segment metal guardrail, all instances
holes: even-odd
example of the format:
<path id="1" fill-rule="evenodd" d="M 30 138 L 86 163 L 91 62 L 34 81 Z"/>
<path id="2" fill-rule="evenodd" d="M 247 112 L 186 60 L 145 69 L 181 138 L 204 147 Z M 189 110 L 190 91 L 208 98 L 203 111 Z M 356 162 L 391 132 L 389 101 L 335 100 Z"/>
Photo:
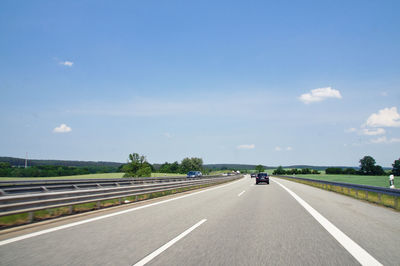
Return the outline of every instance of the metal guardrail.
<path id="1" fill-rule="evenodd" d="M 323 180 L 303 178 L 296 177 L 290 176 L 282 176 L 274 175 L 275 177 L 279 177 L 301 182 L 305 182 L 321 184 L 327 186 L 337 187 L 342 188 L 338 191 L 334 189 L 325 188 L 339 193 L 351 195 L 351 190 L 355 191 L 354 193 L 356 198 L 362 199 L 370 201 L 387 206 L 393 207 L 395 209 L 399 209 L 400 193 L 400 189 L 395 189 L 380 187 L 348 183 L 327 181 Z M 386 195 L 392 197 L 392 202 L 389 204 L 385 204 L 382 200 L 382 195 Z M 378 200 L 372 200 L 368 193 L 370 192 L 376 193 L 378 197 Z M 359 196 L 359 191 L 362 191 L 364 194 L 364 196 Z M 347 188 L 347 191 L 344 189 Z"/>
<path id="2" fill-rule="evenodd" d="M 33 180 L 11 181 L 0 181 L 0 196 L 16 194 L 37 193 L 56 191 L 62 191 L 82 189 L 94 189 L 111 187 L 128 186 L 136 184 L 171 182 L 189 180 L 186 176 L 178 176 L 176 177 L 166 177 L 144 178 L 129 178 L 107 179 L 75 179 L 73 180 L 69 179 L 47 180 Z M 221 176 L 204 176 L 197 178 L 190 178 L 190 180 L 194 180 L 205 178 L 215 178 Z"/>
<path id="3" fill-rule="evenodd" d="M 203 178 L 195 180 L 190 179 L 185 181 L 168 182 L 164 183 L 133 185 L 122 187 L 105 188 L 57 192 L 50 192 L 22 195 L 8 195 L 0 197 L 0 217 L 22 213 L 30 213 L 30 217 L 36 211 L 64 207 L 70 207 L 71 213 L 73 212 L 72 206 L 81 204 L 97 202 L 98 206 L 100 206 L 99 202 L 116 199 L 121 203 L 124 198 L 131 197 L 136 197 L 140 195 L 168 191 L 177 189 L 188 188 L 203 185 L 223 183 L 229 181 L 240 178 L 242 176 L 232 176 L 230 177 L 208 178 Z"/>

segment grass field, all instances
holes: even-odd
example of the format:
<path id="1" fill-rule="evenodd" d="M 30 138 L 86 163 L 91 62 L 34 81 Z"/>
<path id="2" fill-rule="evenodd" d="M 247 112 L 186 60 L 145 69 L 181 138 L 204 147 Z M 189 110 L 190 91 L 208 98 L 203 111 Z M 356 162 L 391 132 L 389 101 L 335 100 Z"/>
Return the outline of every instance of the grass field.
<path id="1" fill-rule="evenodd" d="M 373 176 L 351 175 L 333 175 L 322 174 L 318 175 L 296 175 L 296 177 L 306 178 L 319 180 L 323 180 L 335 182 L 341 182 L 354 184 L 358 184 L 374 186 L 383 187 L 389 187 L 389 180 L 388 176 Z M 400 182 L 398 186 L 400 187 Z"/>
<path id="2" fill-rule="evenodd" d="M 103 173 L 99 174 L 78 175 L 68 176 L 46 177 L 0 177 L 0 181 L 5 181 L 16 180 L 20 181 L 25 180 L 45 180 L 66 179 L 99 179 L 122 178 L 124 174 L 125 173 Z M 172 174 L 156 173 L 152 173 L 152 177 L 176 176 L 187 176 L 184 174 Z"/>
<path id="3" fill-rule="evenodd" d="M 186 174 L 181 174 L 171 173 L 173 174 L 169 173 L 152 173 L 152 177 L 163 177 L 168 176 L 166 177 L 172 176 L 170 177 L 181 176 L 186 176 Z"/>

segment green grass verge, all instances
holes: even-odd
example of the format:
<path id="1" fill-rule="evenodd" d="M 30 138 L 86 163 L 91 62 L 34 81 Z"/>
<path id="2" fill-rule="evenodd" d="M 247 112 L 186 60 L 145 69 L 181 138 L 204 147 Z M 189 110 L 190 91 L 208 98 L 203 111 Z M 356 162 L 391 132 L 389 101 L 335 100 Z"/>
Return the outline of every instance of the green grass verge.
<path id="1" fill-rule="evenodd" d="M 153 173 L 152 172 L 151 177 L 171 177 L 182 176 L 182 177 L 186 176 L 186 174 L 182 174 L 170 173 Z"/>
<path id="2" fill-rule="evenodd" d="M 354 184 L 368 185 L 372 186 L 383 187 L 389 188 L 389 181 L 388 176 L 373 176 L 351 175 L 333 175 L 322 174 L 318 175 L 296 175 L 296 177 L 312 179 L 328 181 L 336 182 L 340 182 Z"/>

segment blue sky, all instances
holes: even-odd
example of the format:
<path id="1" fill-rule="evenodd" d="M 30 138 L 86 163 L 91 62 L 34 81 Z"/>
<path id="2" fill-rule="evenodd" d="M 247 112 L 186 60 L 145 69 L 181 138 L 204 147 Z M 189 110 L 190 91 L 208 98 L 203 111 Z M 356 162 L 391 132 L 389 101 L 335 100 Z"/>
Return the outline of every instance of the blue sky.
<path id="1" fill-rule="evenodd" d="M 276 3 L 264 1 L 199 1 L 193 4 L 186 1 L 1 1 L 0 6 L 0 156 L 24 157 L 27 151 L 30 158 L 43 159 L 126 161 L 129 153 L 135 152 L 145 155 L 151 163 L 179 161 L 186 157 L 202 157 L 205 163 L 240 163 L 272 165 L 308 164 L 357 166 L 360 158 L 371 154 L 381 166 L 390 166 L 400 155 L 400 1 L 280 1 Z"/>

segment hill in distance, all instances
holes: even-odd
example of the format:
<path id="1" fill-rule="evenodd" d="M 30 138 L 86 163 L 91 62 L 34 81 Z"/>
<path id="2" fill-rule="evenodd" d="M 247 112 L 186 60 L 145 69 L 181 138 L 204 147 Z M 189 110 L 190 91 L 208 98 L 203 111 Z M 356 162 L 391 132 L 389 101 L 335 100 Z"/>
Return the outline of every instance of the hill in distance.
<path id="1" fill-rule="evenodd" d="M 120 166 L 125 163 L 113 162 L 109 162 L 97 161 L 99 162 L 91 161 L 80 161 L 58 160 L 42 160 L 28 159 L 28 166 L 41 166 L 46 165 L 59 166 L 63 166 L 86 167 L 114 167 L 118 168 Z M 12 166 L 17 167 L 21 167 L 25 165 L 25 159 L 20 158 L 8 157 L 0 157 L 0 162 L 7 162 L 11 164 Z"/>

